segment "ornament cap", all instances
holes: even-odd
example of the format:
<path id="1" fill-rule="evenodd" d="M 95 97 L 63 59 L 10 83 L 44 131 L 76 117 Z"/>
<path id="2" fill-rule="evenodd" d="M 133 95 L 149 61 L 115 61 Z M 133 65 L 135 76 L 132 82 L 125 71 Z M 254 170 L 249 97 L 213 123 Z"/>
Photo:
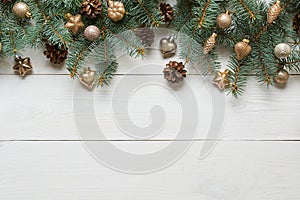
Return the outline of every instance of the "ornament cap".
<path id="1" fill-rule="evenodd" d="M 250 40 L 248 39 L 243 39 L 242 41 L 247 44 L 251 43 L 250 42 Z"/>

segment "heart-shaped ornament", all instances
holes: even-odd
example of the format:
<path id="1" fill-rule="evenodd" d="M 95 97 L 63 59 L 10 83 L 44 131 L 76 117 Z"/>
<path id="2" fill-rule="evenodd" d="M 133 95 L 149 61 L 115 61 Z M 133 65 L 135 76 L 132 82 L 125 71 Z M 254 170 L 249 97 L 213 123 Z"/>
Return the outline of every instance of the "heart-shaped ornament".
<path id="1" fill-rule="evenodd" d="M 164 58 L 169 58 L 175 55 L 177 50 L 177 43 L 176 45 L 174 38 L 172 37 L 168 37 L 170 38 L 162 38 L 160 42 L 160 47 L 161 53 L 162 53 Z"/>
<path id="2" fill-rule="evenodd" d="M 88 67 L 84 69 L 83 73 L 81 73 L 79 77 L 79 81 L 90 90 L 92 90 L 94 86 L 95 80 L 95 74 L 96 74 L 94 70 L 92 70 Z"/>

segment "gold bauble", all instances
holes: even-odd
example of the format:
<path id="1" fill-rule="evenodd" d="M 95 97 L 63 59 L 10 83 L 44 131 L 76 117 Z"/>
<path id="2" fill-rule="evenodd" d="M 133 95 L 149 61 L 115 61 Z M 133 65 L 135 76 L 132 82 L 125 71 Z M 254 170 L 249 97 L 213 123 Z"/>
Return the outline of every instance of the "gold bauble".
<path id="1" fill-rule="evenodd" d="M 243 39 L 243 41 L 237 43 L 234 47 L 235 52 L 238 60 L 240 61 L 244 59 L 246 57 L 251 53 L 252 48 L 249 44 L 249 40 L 247 39 Z"/>
<path id="2" fill-rule="evenodd" d="M 281 43 L 277 45 L 276 46 L 274 50 L 275 56 L 280 59 L 284 59 L 288 57 L 291 53 L 291 48 L 288 44 L 284 43 Z"/>
<path id="3" fill-rule="evenodd" d="M 91 25 L 87 27 L 84 32 L 84 36 L 90 41 L 94 41 L 98 39 L 99 38 L 101 33 L 98 27 L 94 26 L 95 25 Z"/>
<path id="4" fill-rule="evenodd" d="M 90 90 L 92 90 L 95 84 L 95 77 L 96 73 L 93 69 L 92 71 L 89 67 L 85 68 L 84 67 L 84 71 L 79 75 L 79 81 L 86 87 Z"/>
<path id="5" fill-rule="evenodd" d="M 216 43 L 216 39 L 217 35 L 216 33 L 213 33 L 206 41 L 203 48 L 203 52 L 204 54 L 208 54 L 214 47 Z"/>
<path id="6" fill-rule="evenodd" d="M 280 69 L 282 70 L 279 70 L 274 78 L 274 82 L 278 84 L 286 84 L 288 82 L 289 78 L 289 73 L 284 69 Z"/>
<path id="7" fill-rule="evenodd" d="M 83 28 L 84 26 L 83 21 L 82 23 L 82 18 L 80 14 L 74 15 L 74 16 L 69 13 L 66 15 L 67 21 L 66 25 L 65 23 L 65 28 L 66 28 L 72 32 L 73 34 L 77 34 L 79 30 Z"/>
<path id="8" fill-rule="evenodd" d="M 225 29 L 231 26 L 232 20 L 231 15 L 230 17 L 229 11 L 226 11 L 226 13 L 219 14 L 216 20 L 217 21 L 217 25 L 220 27 L 218 28 Z"/>
<path id="9" fill-rule="evenodd" d="M 274 5 L 269 8 L 267 16 L 267 22 L 270 24 L 274 22 L 278 17 L 280 14 L 282 10 L 281 6 L 280 5 L 280 1 L 278 0 Z"/>
<path id="10" fill-rule="evenodd" d="M 26 3 L 22 2 L 20 2 L 16 3 L 13 7 L 13 10 L 16 16 L 21 19 L 26 18 L 24 17 L 30 18 L 31 16 L 30 9 L 28 5 Z"/>
<path id="11" fill-rule="evenodd" d="M 108 16 L 111 20 L 115 22 L 119 21 L 123 19 L 126 12 L 125 8 L 123 3 L 118 1 L 109 1 L 108 4 L 109 8 L 108 6 Z"/>

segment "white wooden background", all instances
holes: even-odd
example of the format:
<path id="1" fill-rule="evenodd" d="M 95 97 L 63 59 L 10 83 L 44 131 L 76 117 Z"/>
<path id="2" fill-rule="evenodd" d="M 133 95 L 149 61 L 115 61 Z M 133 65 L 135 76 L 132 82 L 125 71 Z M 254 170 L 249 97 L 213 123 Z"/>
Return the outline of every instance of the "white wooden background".
<path id="1" fill-rule="evenodd" d="M 39 51 L 30 51 L 26 54 L 31 57 L 35 72 L 24 80 L 11 71 L 12 61 L 1 61 L 0 76 L 0 200 L 7 200 L 74 200 L 107 199 L 138 200 L 164 200 L 169 199 L 180 200 L 184 199 L 195 200 L 231 200 L 235 199 L 252 200 L 298 200 L 300 196 L 300 102 L 300 76 L 296 74 L 292 75 L 286 89 L 272 88 L 268 89 L 263 86 L 259 86 L 254 77 L 250 77 L 246 92 L 241 98 L 226 97 L 226 117 L 221 137 L 213 152 L 205 159 L 199 159 L 199 150 L 206 137 L 200 130 L 192 146 L 183 157 L 171 166 L 155 173 L 139 175 L 124 174 L 110 169 L 97 162 L 83 147 L 76 132 L 72 104 L 72 95 L 75 81 L 70 79 L 65 67 L 52 67 Z M 128 76 L 132 82 L 139 78 L 168 85 L 162 76 L 162 67 L 169 60 L 162 60 L 158 51 L 152 51 L 146 60 L 136 60 L 125 57 L 120 58 L 120 68 L 111 86 L 96 90 L 96 109 L 97 119 L 103 126 L 107 139 L 117 146 L 134 151 L 131 147 L 140 146 L 145 151 L 150 151 L 174 139 L 174 121 L 178 113 L 176 101 L 170 101 L 171 95 L 169 91 L 161 87 L 148 88 L 139 93 L 130 101 L 129 112 L 132 119 L 137 125 L 143 126 L 149 124 L 149 108 L 158 103 L 164 105 L 169 112 L 168 125 L 163 133 L 151 139 L 143 141 L 133 139 L 123 134 L 114 125 L 110 102 L 114 87 L 123 76 Z M 152 62 L 161 64 L 135 74 L 125 74 L 135 66 Z M 202 94 L 205 88 L 195 84 L 199 96 L 203 98 L 199 103 L 199 108 L 209 107 L 209 97 Z M 201 75 L 190 69 L 190 75 L 185 82 L 201 79 Z M 227 53 L 222 49 L 222 63 L 226 64 Z M 209 111 L 203 109 L 203 116 Z"/>

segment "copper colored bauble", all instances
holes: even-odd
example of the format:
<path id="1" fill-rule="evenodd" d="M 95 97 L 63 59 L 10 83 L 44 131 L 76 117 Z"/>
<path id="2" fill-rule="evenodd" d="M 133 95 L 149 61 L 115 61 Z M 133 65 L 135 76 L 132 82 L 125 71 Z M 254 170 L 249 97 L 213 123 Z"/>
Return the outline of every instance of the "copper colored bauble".
<path id="1" fill-rule="evenodd" d="M 85 68 L 83 72 L 79 75 L 79 81 L 86 87 L 90 90 L 92 90 L 94 86 L 95 82 L 95 77 L 96 73 L 93 69 L 92 71 L 88 66 L 87 68 Z"/>
<path id="2" fill-rule="evenodd" d="M 206 41 L 203 48 L 203 52 L 204 54 L 208 54 L 214 47 L 216 43 L 216 39 L 217 35 L 216 33 L 213 33 Z"/>
<path id="3" fill-rule="evenodd" d="M 236 54 L 238 60 L 240 61 L 244 59 L 246 57 L 251 53 L 252 48 L 249 44 L 249 40 L 247 39 L 243 39 L 243 41 L 239 42 L 234 46 L 234 50 Z"/>
<path id="4" fill-rule="evenodd" d="M 231 15 L 230 17 L 229 11 L 226 11 L 226 13 L 219 14 L 216 20 L 217 21 L 217 25 L 220 27 L 218 28 L 225 29 L 231 26 L 232 20 Z"/>
<path id="5" fill-rule="evenodd" d="M 280 5 L 280 1 L 277 1 L 274 5 L 269 8 L 267 16 L 267 22 L 270 24 L 274 22 L 278 17 L 280 14 L 282 10 L 281 6 Z"/>
<path id="6" fill-rule="evenodd" d="M 284 59 L 288 57 L 291 53 L 291 48 L 288 44 L 284 43 L 281 43 L 277 45 L 276 46 L 274 50 L 275 56 L 280 59 Z"/>
<path id="7" fill-rule="evenodd" d="M 160 42 L 160 49 L 162 54 L 164 58 L 169 58 L 175 55 L 177 51 L 177 45 L 175 41 L 174 37 L 170 36 L 172 37 L 166 38 L 162 38 Z"/>
<path id="8" fill-rule="evenodd" d="M 274 82 L 277 84 L 286 84 L 288 82 L 289 78 L 289 73 L 284 69 L 280 69 L 282 70 L 279 70 L 274 78 Z"/>
<path id="9" fill-rule="evenodd" d="M 125 8 L 123 3 L 118 1 L 109 1 L 108 4 L 109 8 L 108 6 L 108 16 L 111 20 L 115 22 L 119 21 L 123 19 L 126 12 Z"/>
<path id="10" fill-rule="evenodd" d="M 100 32 L 101 33 L 98 27 L 91 25 L 87 27 L 84 32 L 84 35 L 88 40 L 93 41 L 97 40 L 100 36 Z"/>
<path id="11" fill-rule="evenodd" d="M 33 68 L 32 67 L 30 62 L 30 58 L 26 57 L 28 58 L 23 58 L 19 56 L 16 56 L 15 59 L 15 66 L 13 68 L 14 71 L 23 77 L 27 74 L 31 72 Z"/>
<path id="12" fill-rule="evenodd" d="M 80 14 L 74 15 L 74 16 L 69 13 L 66 15 L 67 21 L 66 25 L 65 23 L 65 28 L 66 28 L 72 32 L 73 34 L 77 34 L 79 30 L 83 28 L 84 26 L 83 21 L 82 23 L 82 18 Z"/>
<path id="13" fill-rule="evenodd" d="M 13 9 L 13 11 L 18 18 L 22 19 L 27 17 L 28 18 L 32 17 L 31 16 L 30 9 L 28 5 L 26 3 L 22 2 L 17 2 L 19 3 L 14 4 Z"/>
<path id="14" fill-rule="evenodd" d="M 222 72 L 220 70 L 218 73 L 214 79 L 213 78 L 213 83 L 218 86 L 218 87 L 220 90 L 224 90 L 225 88 L 229 86 L 230 82 L 228 78 L 229 78 L 229 71 L 227 68 L 226 70 Z"/>

